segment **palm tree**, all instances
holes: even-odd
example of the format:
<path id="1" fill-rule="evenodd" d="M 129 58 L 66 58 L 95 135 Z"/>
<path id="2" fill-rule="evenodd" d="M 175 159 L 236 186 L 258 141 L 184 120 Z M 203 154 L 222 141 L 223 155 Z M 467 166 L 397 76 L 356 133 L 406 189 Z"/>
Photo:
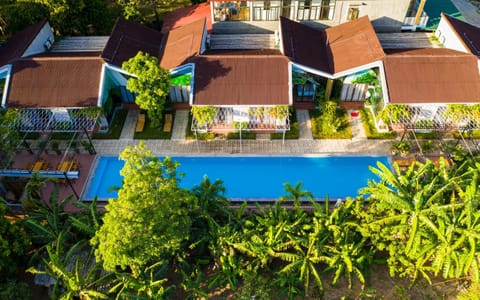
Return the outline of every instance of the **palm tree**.
<path id="1" fill-rule="evenodd" d="M 294 206 L 295 208 L 299 208 L 302 200 L 308 200 L 313 199 L 313 195 L 311 192 L 303 190 L 302 187 L 303 183 L 301 182 L 296 182 L 298 183 L 294 186 L 293 186 L 289 183 L 284 183 L 284 187 L 285 191 L 287 194 L 279 199 L 280 202 L 289 201 L 289 200 L 293 200 Z"/>
<path id="2" fill-rule="evenodd" d="M 74 298 L 87 299 L 108 299 L 107 293 L 100 291 L 104 285 L 108 283 L 111 275 L 104 272 L 100 264 L 95 261 L 93 249 L 86 245 L 84 241 L 79 242 L 70 247 L 67 252 L 64 252 L 64 239 L 62 233 L 57 239 L 55 245 L 47 245 L 46 248 L 48 256 L 43 258 L 41 262 L 42 268 L 31 267 L 27 271 L 34 274 L 46 274 L 56 279 L 53 291 L 53 296 L 62 299 L 70 299 Z"/>

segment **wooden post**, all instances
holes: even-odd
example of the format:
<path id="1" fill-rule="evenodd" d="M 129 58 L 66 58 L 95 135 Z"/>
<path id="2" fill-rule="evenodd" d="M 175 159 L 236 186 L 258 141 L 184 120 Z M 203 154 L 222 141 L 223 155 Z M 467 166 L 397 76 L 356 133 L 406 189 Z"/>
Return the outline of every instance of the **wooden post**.
<path id="1" fill-rule="evenodd" d="M 327 82 L 325 90 L 325 96 L 324 100 L 327 101 L 331 100 L 330 99 L 331 94 L 333 85 L 333 79 L 327 79 Z"/>
<path id="2" fill-rule="evenodd" d="M 420 19 L 422 15 L 426 1 L 427 0 L 420 0 L 420 3 L 415 16 L 414 24 L 415 26 L 419 25 Z"/>

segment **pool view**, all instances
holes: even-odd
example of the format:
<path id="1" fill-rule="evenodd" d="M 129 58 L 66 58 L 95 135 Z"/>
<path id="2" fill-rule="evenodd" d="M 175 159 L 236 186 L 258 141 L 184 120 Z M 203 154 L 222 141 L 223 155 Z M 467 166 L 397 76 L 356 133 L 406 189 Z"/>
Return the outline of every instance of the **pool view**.
<path id="1" fill-rule="evenodd" d="M 285 194 L 283 184 L 287 182 L 295 186 L 298 181 L 303 182 L 303 189 L 312 192 L 316 198 L 323 198 L 327 195 L 331 198 L 344 198 L 348 196 L 356 196 L 359 189 L 366 186 L 368 180 L 376 177 L 369 171 L 368 166 L 375 166 L 378 160 L 384 164 L 389 165 L 388 158 L 383 156 L 362 156 L 340 157 L 331 156 L 327 157 L 171 157 L 179 163 L 178 171 L 186 174 L 180 181 L 180 186 L 190 188 L 200 183 L 207 174 L 211 181 L 218 179 L 223 180 L 227 197 L 244 199 L 249 198 L 257 198 L 268 199 L 277 198 Z M 125 163 L 116 157 L 108 156 L 103 156 L 98 159 L 96 168 L 84 194 L 83 198 L 88 200 L 97 195 L 100 201 L 118 197 L 117 192 L 110 189 L 113 187 L 121 187 L 122 179 L 118 172 Z"/>

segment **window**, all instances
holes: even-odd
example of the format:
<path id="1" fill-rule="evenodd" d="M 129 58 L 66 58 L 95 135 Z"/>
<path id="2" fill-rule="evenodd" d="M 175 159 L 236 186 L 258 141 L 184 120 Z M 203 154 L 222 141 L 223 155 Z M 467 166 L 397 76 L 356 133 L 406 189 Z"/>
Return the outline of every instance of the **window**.
<path id="1" fill-rule="evenodd" d="M 268 0 L 264 1 L 263 8 L 264 6 L 264 10 L 270 10 L 270 2 L 271 1 Z"/>
<path id="2" fill-rule="evenodd" d="M 353 20 L 358 19 L 359 12 L 359 8 L 357 7 L 350 7 L 348 13 L 347 20 Z"/>
<path id="3" fill-rule="evenodd" d="M 304 3 L 304 9 L 310 9 L 311 7 L 311 0 L 305 0 Z"/>

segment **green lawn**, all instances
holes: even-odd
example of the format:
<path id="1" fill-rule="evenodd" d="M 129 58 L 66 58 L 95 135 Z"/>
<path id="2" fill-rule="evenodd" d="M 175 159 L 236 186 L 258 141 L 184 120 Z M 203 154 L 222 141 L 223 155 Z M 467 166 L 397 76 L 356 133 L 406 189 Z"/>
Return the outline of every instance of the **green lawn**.
<path id="1" fill-rule="evenodd" d="M 97 133 L 93 134 L 93 138 L 96 139 L 119 139 L 128 111 L 124 109 L 118 109 L 115 113 L 114 117 L 110 125 L 109 131 L 106 133 Z"/>
<path id="2" fill-rule="evenodd" d="M 135 132 L 134 137 L 134 139 L 170 139 L 171 137 L 172 131 L 168 132 L 164 132 L 163 129 L 165 119 L 165 115 L 162 121 L 162 124 L 158 127 L 153 127 L 151 126 L 151 122 L 149 119 L 147 113 L 145 116 L 145 124 L 144 128 L 142 132 Z M 174 112 L 171 112 L 173 118 L 172 121 L 172 130 L 173 128 L 174 116 L 175 116 Z"/>

